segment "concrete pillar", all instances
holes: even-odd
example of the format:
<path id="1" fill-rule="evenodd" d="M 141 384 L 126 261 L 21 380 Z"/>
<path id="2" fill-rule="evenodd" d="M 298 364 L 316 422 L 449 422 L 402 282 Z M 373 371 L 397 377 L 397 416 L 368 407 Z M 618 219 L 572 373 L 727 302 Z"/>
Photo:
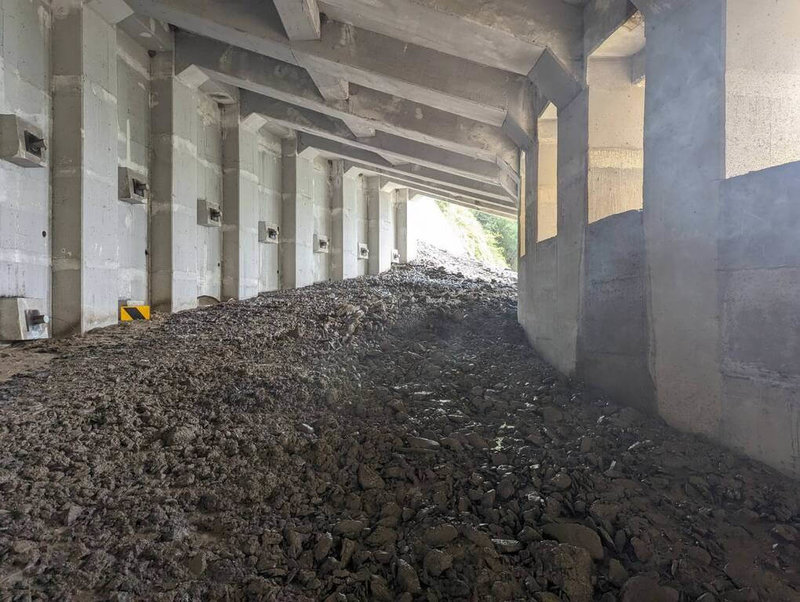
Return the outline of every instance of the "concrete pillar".
<path id="1" fill-rule="evenodd" d="M 53 5 L 52 57 L 53 91 L 52 189 L 53 315 L 53 333 L 60 336 L 85 332 L 91 329 L 116 323 L 118 302 L 115 283 L 118 266 L 117 221 L 117 124 L 116 106 L 117 72 L 115 27 L 77 0 L 57 0 Z"/>
<path id="2" fill-rule="evenodd" d="M 369 274 L 376 275 L 391 268 L 391 258 L 393 249 L 392 220 L 391 214 L 392 206 L 392 193 L 382 190 L 381 179 L 378 175 L 365 178 L 365 193 L 367 201 L 369 228 Z"/>
<path id="3" fill-rule="evenodd" d="M 558 122 L 554 106 L 551 114 L 540 120 L 538 126 L 538 157 L 537 222 L 536 238 L 532 242 L 542 241 L 557 236 L 558 212 Z"/>
<path id="4" fill-rule="evenodd" d="M 158 310 L 172 312 L 195 307 L 197 303 L 197 184 L 198 180 L 195 135 L 197 115 L 192 88 L 178 79 L 174 71 L 174 59 L 171 52 L 157 53 L 151 61 L 153 98 L 151 113 L 152 140 L 153 144 L 151 195 L 151 303 Z"/>
<path id="5" fill-rule="evenodd" d="M 282 210 L 281 243 L 282 288 L 286 289 L 307 286 L 314 282 L 314 256 L 313 183 L 312 149 L 308 148 L 298 153 L 296 139 L 284 139 L 282 143 Z"/>
<path id="6" fill-rule="evenodd" d="M 593 58 L 588 61 L 589 109 L 589 210 L 588 221 L 591 223 L 612 215 L 631 210 L 641 210 L 643 206 L 643 142 L 645 87 L 632 82 L 632 57 Z"/>
<path id="7" fill-rule="evenodd" d="M 720 415 L 719 308 L 717 238 L 719 219 L 719 188 L 725 166 L 725 0 L 707 0 L 701 3 L 689 3 L 676 10 L 647 14 L 646 99 L 644 165 L 644 225 L 648 282 L 651 371 L 654 379 L 659 413 L 675 427 L 718 436 Z"/>
<path id="8" fill-rule="evenodd" d="M 588 94 L 585 88 L 568 106 L 560 108 L 558 118 L 558 212 L 556 266 L 556 297 L 555 312 L 558 336 L 554 340 L 555 344 L 551 361 L 564 373 L 574 374 L 577 358 L 577 343 L 581 298 L 581 281 L 585 233 L 587 221 Z"/>
<path id="9" fill-rule="evenodd" d="M 258 130 L 242 120 L 239 102 L 223 106 L 222 113 L 223 152 L 223 226 L 222 293 L 224 299 L 244 299 L 256 296 L 259 291 L 259 277 L 260 255 L 258 234 L 259 198 L 257 167 L 258 155 Z M 255 119 L 256 127 L 264 123 Z"/>
<path id="10" fill-rule="evenodd" d="M 358 178 L 353 169 L 346 167 L 346 162 L 342 160 L 334 160 L 331 165 L 330 177 L 331 238 L 331 279 L 336 280 L 342 280 L 358 276 L 358 248 L 357 215 L 356 211 Z"/>
<path id="11" fill-rule="evenodd" d="M 412 220 L 413 214 L 413 206 L 415 202 L 411 197 L 408 189 L 397 189 L 395 193 L 396 209 L 396 244 L 399 255 L 399 261 L 404 264 L 415 260 L 417 256 L 417 234 Z"/>

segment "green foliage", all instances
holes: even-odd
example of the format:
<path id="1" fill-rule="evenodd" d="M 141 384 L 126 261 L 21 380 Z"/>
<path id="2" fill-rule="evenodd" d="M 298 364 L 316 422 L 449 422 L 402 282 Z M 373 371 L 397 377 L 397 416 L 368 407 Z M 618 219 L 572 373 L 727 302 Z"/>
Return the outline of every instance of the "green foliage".
<path id="1" fill-rule="evenodd" d="M 480 222 L 488 236 L 493 237 L 494 244 L 499 248 L 509 267 L 514 270 L 517 270 L 518 252 L 518 223 L 509 219 L 477 211 L 473 211 L 478 222 Z"/>
<path id="2" fill-rule="evenodd" d="M 441 201 L 436 201 L 446 219 L 450 221 L 461 235 L 467 251 L 474 258 L 488 264 L 516 269 L 517 263 L 517 226 L 516 222 Z"/>

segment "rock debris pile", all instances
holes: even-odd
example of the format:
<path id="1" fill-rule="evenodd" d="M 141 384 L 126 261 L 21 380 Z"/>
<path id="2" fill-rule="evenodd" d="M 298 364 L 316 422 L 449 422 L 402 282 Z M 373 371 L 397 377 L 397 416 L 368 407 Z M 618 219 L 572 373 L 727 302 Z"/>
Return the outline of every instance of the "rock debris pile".
<path id="1" fill-rule="evenodd" d="M 515 280 L 472 267 L 470 279 L 422 260 L 380 276 L 281 292 L 173 315 L 131 328 L 115 327 L 72 340 L 39 343 L 33 350 L 56 355 L 47 366 L 0 385 L 0 599 L 119 600 L 522 600 L 587 602 L 800 601 L 800 487 L 777 473 L 696 438 L 674 432 L 656 419 L 597 398 L 555 374 L 529 347 L 516 321 Z"/>

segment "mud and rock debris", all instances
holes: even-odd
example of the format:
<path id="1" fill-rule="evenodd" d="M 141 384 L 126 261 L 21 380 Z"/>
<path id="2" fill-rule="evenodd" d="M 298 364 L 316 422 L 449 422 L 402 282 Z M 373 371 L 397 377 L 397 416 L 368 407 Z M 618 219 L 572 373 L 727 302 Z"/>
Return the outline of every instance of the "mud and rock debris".
<path id="1" fill-rule="evenodd" d="M 72 340 L 37 343 L 32 350 L 56 356 L 48 365 L 0 384 L 0 600 L 400 600 L 675 601 L 800 601 L 800 487 L 771 470 L 697 438 L 674 432 L 659 420 L 597 398 L 560 377 L 534 354 L 517 324 L 515 281 L 472 265 L 469 279 L 424 261 L 380 276 L 264 295 L 256 299 L 184 312 L 131 328 L 115 327 Z"/>

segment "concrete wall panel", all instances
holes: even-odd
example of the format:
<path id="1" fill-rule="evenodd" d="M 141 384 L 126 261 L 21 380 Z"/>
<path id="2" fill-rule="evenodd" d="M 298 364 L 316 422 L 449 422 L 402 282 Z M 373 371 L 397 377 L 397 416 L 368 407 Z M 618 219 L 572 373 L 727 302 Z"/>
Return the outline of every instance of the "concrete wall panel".
<path id="1" fill-rule="evenodd" d="M 648 330 L 646 321 L 644 236 L 641 211 L 628 211 L 592 223 L 587 226 L 585 268 L 578 361 L 578 372 L 585 381 L 625 403 L 647 410 L 654 410 L 654 391 L 648 368 Z"/>
<path id="2" fill-rule="evenodd" d="M 50 300 L 50 169 L 27 169 L 8 162 L 0 162 L 0 296 L 26 296 Z M 51 16 L 49 2 L 34 0 L 8 0 L 0 3 L 0 54 L 2 61 L 0 68 L 0 112 L 4 114 L 16 114 L 38 126 L 49 140 L 51 107 L 49 77 L 50 25 Z"/>
<path id="3" fill-rule="evenodd" d="M 797 225 L 800 221 L 800 163 L 793 163 L 730 179 L 723 183 L 721 223 L 719 242 L 721 321 L 721 359 L 723 390 L 721 439 L 734 448 L 768 463 L 794 476 L 800 476 L 800 318 L 798 310 L 800 295 L 800 252 L 797 245 Z"/>

